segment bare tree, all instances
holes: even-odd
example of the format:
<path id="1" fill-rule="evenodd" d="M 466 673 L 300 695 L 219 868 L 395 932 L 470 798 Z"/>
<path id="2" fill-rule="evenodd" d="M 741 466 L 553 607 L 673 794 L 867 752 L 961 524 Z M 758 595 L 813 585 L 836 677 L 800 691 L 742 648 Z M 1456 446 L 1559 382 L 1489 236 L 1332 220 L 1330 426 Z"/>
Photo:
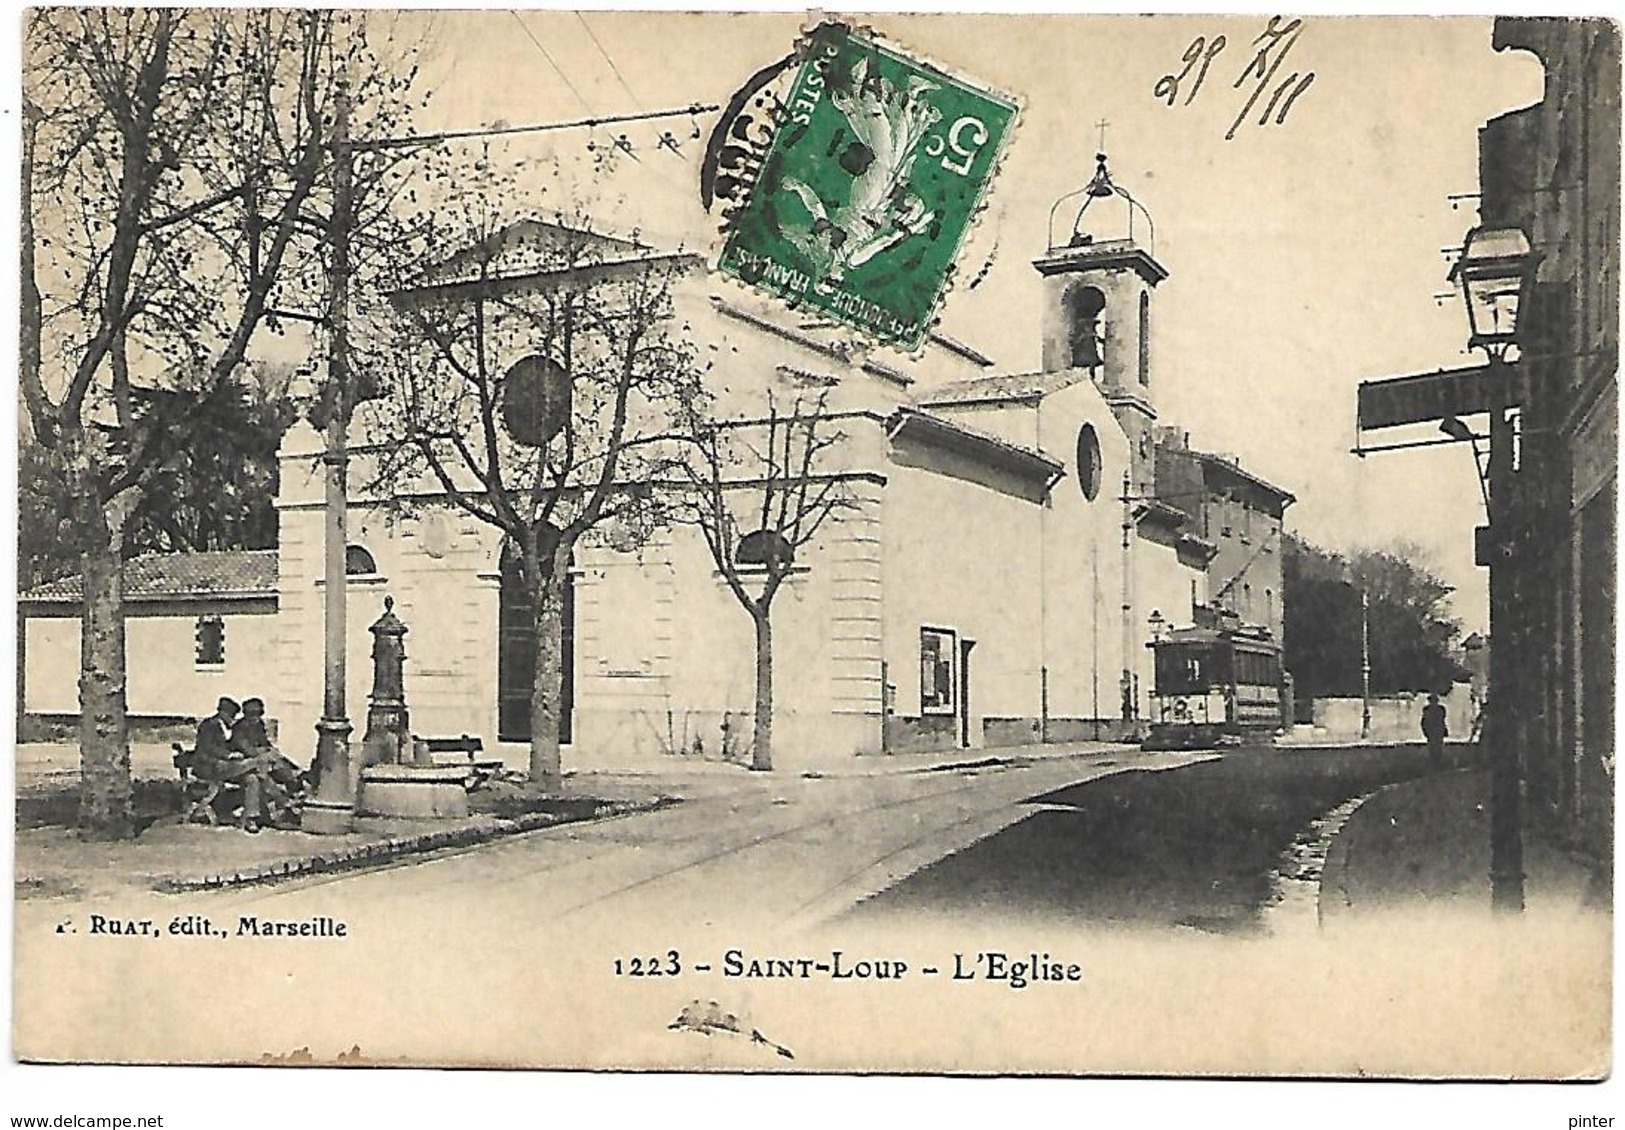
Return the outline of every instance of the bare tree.
<path id="1" fill-rule="evenodd" d="M 669 473 L 679 422 L 690 418 L 700 382 L 693 348 L 673 316 L 673 287 L 698 262 L 691 256 L 660 254 L 636 241 L 596 234 L 585 215 L 557 221 L 500 221 L 491 213 L 506 193 L 489 183 L 471 191 L 465 177 L 453 202 L 441 208 L 426 235 L 436 246 L 462 249 L 394 296 L 396 339 L 385 357 L 388 390 L 376 421 L 383 447 L 378 474 L 395 492 L 422 482 L 458 508 L 501 532 L 517 557 L 522 590 L 534 607 L 538 654 L 530 701 L 530 776 L 547 789 L 561 784 L 562 619 L 564 587 L 575 548 L 590 531 L 610 523 L 632 530 L 651 528 L 661 500 L 653 485 Z"/>
<path id="2" fill-rule="evenodd" d="M 687 488 L 679 516 L 702 533 L 714 563 L 737 601 L 753 621 L 755 641 L 755 696 L 751 768 L 771 770 L 774 669 L 772 614 L 773 600 L 796 568 L 796 557 L 809 546 L 832 513 L 855 506 L 844 476 L 830 471 L 826 458 L 846 437 L 835 428 L 826 390 L 814 396 L 798 396 L 786 412 L 770 390 L 766 418 L 712 422 L 693 426 L 694 440 L 681 471 Z"/>
<path id="3" fill-rule="evenodd" d="M 275 321 L 301 265 L 319 262 L 325 225 L 312 217 L 331 167 L 326 142 L 335 90 L 345 73 L 358 75 L 357 100 L 394 103 L 401 79 L 367 66 L 365 38 L 354 19 L 328 12 L 96 8 L 35 10 L 26 24 L 21 239 L 20 384 L 32 434 L 71 502 L 67 524 L 81 563 L 84 596 L 80 686 L 81 834 L 98 839 L 132 835 L 120 546 L 125 525 L 151 475 L 176 452 L 170 428 L 143 426 L 139 388 L 161 387 L 180 400 L 204 403 L 232 386 L 256 332 Z"/>

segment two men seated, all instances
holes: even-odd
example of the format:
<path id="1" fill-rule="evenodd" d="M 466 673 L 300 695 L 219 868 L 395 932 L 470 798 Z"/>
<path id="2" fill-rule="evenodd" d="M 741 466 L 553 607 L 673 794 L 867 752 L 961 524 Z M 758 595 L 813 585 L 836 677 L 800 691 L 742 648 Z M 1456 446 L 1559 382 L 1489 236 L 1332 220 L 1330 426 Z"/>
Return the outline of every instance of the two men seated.
<path id="1" fill-rule="evenodd" d="M 239 785 L 243 793 L 241 826 L 245 831 L 257 833 L 265 822 L 280 827 L 298 827 L 298 805 L 305 789 L 297 766 L 270 743 L 264 720 L 264 702 L 258 698 L 248 698 L 241 706 L 228 696 L 218 700 L 216 712 L 198 725 L 192 769 L 197 779 Z"/>

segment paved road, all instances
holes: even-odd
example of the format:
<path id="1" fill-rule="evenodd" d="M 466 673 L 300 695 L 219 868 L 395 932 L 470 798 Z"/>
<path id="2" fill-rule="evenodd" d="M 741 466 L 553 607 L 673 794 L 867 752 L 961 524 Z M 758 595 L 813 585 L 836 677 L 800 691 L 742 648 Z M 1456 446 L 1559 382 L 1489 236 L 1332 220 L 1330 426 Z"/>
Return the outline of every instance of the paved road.
<path id="1" fill-rule="evenodd" d="M 1366 747 L 1325 750 L 1236 749 L 1221 758 L 1168 773 L 1129 773 L 1064 787 L 1037 797 L 1033 813 L 1004 831 L 919 872 L 845 916 L 846 923 L 893 926 L 958 920 L 972 913 L 1009 923 L 1051 927 L 1110 924 L 1159 929 L 1186 927 L 1218 933 L 1251 933 L 1262 928 L 1261 913 L 1272 894 L 1272 873 L 1295 838 L 1331 808 L 1390 783 L 1435 772 L 1421 747 Z M 1471 759 L 1472 753 L 1464 747 L 1451 749 L 1453 760 Z"/>
<path id="2" fill-rule="evenodd" d="M 356 917 L 433 907 L 434 919 L 454 923 L 459 931 L 511 927 L 517 917 L 554 928 L 592 930 L 627 921 L 794 930 L 833 917 L 892 882 L 1029 816 L 1033 797 L 1130 769 L 1142 772 L 1191 764 L 1205 755 L 1126 751 L 864 777 L 778 778 L 739 774 L 694 781 L 684 804 L 656 812 L 541 832 L 438 858 L 421 859 L 381 871 L 197 898 L 209 908 L 282 917 L 341 912 Z"/>
<path id="3" fill-rule="evenodd" d="M 683 806 L 599 823 L 563 827 L 381 871 L 267 888 L 144 900 L 143 915 L 208 916 L 219 940 L 62 937 L 36 918 L 51 899 L 18 904 L 17 1003 L 35 1049 L 75 1058 L 248 1059 L 310 1047 L 319 1058 L 359 1045 L 371 1059 L 487 1064 L 779 1067 L 772 1050 L 670 1030 L 680 1013 L 714 998 L 795 1048 L 797 1067 L 918 1069 L 985 1062 L 989 1038 L 1011 1040 L 1008 1067 L 1028 1070 L 1193 1068 L 1186 1044 L 1174 1060 L 1127 1037 L 1189 1025 L 1193 1000 L 1202 1000 L 1212 1069 L 1236 1065 L 1224 1055 L 1273 1023 L 1308 1040 L 1327 1026 L 1301 1027 L 1332 973 L 1323 964 L 1284 987 L 1279 950 L 1226 954 L 1227 979 L 1215 984 L 1198 951 L 1217 942 L 1176 924 L 1216 931 L 1248 928 L 1269 862 L 1300 828 L 1346 795 L 1426 769 L 1416 750 L 1257 751 L 1212 758 L 1119 751 L 972 769 L 816 779 L 727 774 L 694 781 Z M 728 959 L 827 960 L 837 948 L 846 960 L 906 961 L 916 970 L 901 996 L 888 981 L 728 977 Z M 950 980 L 961 956 L 974 964 L 995 948 L 1017 959 L 1039 951 L 1086 969 L 1083 981 L 1017 992 L 1010 979 Z M 310 920 L 324 915 L 347 924 L 345 939 L 242 937 L 240 919 Z M 682 976 L 631 977 L 630 961 L 681 957 Z M 1452 1033 L 1475 1021 L 1447 1010 L 1434 1008 Z M 932 934 L 918 915 L 945 917 L 954 929 Z M 1121 925 L 1148 927 L 1156 937 L 1120 933 Z M 1038 1023 L 1050 1038 L 1022 1039 Z M 1344 1054 L 1341 1036 L 1321 1054 Z"/>

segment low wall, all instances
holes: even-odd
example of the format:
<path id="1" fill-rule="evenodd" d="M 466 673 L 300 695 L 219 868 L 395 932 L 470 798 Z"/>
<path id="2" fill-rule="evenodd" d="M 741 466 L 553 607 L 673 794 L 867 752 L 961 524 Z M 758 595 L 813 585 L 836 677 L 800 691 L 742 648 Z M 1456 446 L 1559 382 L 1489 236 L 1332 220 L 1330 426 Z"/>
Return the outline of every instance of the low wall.
<path id="1" fill-rule="evenodd" d="M 576 766 L 583 769 L 628 767 L 684 760 L 750 763 L 753 727 L 751 712 L 576 709 L 573 714 L 573 751 Z M 774 768 L 791 770 L 829 768 L 855 756 L 879 753 L 879 719 L 873 715 L 783 712 L 773 714 Z"/>
<path id="2" fill-rule="evenodd" d="M 1425 693 L 1373 697 L 1370 701 L 1371 726 L 1369 735 L 1372 739 L 1402 741 L 1421 741 L 1420 715 L 1428 700 Z M 1359 698 L 1327 698 L 1313 699 L 1313 723 L 1317 732 L 1323 731 L 1327 737 L 1356 738 L 1362 735 L 1363 700 Z M 1449 737 L 1466 738 L 1471 731 L 1474 706 L 1467 685 L 1457 685 L 1449 695 L 1440 697 L 1445 708 Z"/>
<path id="3" fill-rule="evenodd" d="M 953 715 L 930 715 L 915 717 L 892 715 L 885 719 L 885 751 L 890 752 L 924 752 L 957 748 L 959 744 L 959 719 Z"/>
<path id="4" fill-rule="evenodd" d="M 990 718 L 983 718 L 983 744 L 988 747 L 1003 747 L 1044 743 L 1063 744 L 1098 741 L 1107 742 L 1136 741 L 1142 736 L 1138 723 L 1117 719 L 1061 718 L 1051 717 L 1046 723 L 1037 718 Z"/>

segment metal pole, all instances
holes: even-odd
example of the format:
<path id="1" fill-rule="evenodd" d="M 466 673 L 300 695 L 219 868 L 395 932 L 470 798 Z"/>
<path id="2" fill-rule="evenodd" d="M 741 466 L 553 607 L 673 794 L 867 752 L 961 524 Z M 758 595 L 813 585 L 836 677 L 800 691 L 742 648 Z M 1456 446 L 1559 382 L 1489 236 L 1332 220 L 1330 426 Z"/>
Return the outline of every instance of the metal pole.
<path id="1" fill-rule="evenodd" d="M 1040 744 L 1049 743 L 1049 701 L 1048 670 L 1047 665 L 1040 668 L 1040 690 L 1041 694 L 1040 711 Z"/>
<path id="2" fill-rule="evenodd" d="M 1361 738 L 1368 739 L 1371 735 L 1370 655 L 1369 632 L 1369 611 L 1368 594 L 1361 579 L 1361 671 L 1362 695 Z"/>
<path id="3" fill-rule="evenodd" d="M 1475 435 L 1470 438 L 1476 473 L 1479 481 L 1481 496 L 1485 509 L 1487 521 L 1491 507 L 1487 482 L 1487 473 L 1477 436 Z"/>
<path id="4" fill-rule="evenodd" d="M 1090 555 L 1092 591 L 1091 620 L 1091 704 L 1093 739 L 1098 742 L 1101 734 L 1100 725 L 1101 718 L 1100 697 L 1100 633 L 1101 601 L 1098 555 Z"/>
<path id="5" fill-rule="evenodd" d="M 1511 392 L 1504 372 L 1493 373 L 1490 440 L 1488 464 L 1489 537 L 1492 547 L 1489 583 L 1490 645 L 1488 652 L 1488 695 L 1483 740 L 1487 744 L 1492 763 L 1490 838 L 1491 906 L 1498 912 L 1520 912 L 1525 907 L 1521 817 L 1521 774 L 1513 720 L 1516 709 L 1510 683 L 1512 650 L 1518 646 L 1513 621 L 1515 615 L 1513 511 L 1513 430 L 1508 414 Z M 1502 369 L 1504 360 L 1492 356 L 1491 368 Z"/>
<path id="6" fill-rule="evenodd" d="M 349 744 L 352 728 L 347 716 L 346 686 L 347 606 L 346 550 L 347 546 L 347 434 L 350 392 L 347 322 L 350 229 L 352 222 L 353 151 L 348 140 L 349 96 L 342 86 L 336 97 L 332 147 L 334 162 L 334 197 L 330 224 L 329 335 L 328 379 L 330 416 L 326 422 L 324 560 L 324 711 L 316 727 L 319 782 L 315 797 L 306 804 L 301 823 L 304 830 L 325 834 L 348 832 L 353 820 L 356 789 Z"/>
<path id="7" fill-rule="evenodd" d="M 1131 479 L 1130 471 L 1124 470 L 1122 484 L 1122 599 L 1121 610 L 1122 692 L 1124 722 L 1132 724 L 1137 716 L 1137 697 L 1134 686 L 1133 667 L 1134 628 L 1133 623 L 1133 579 L 1132 556 L 1133 525 Z"/>

